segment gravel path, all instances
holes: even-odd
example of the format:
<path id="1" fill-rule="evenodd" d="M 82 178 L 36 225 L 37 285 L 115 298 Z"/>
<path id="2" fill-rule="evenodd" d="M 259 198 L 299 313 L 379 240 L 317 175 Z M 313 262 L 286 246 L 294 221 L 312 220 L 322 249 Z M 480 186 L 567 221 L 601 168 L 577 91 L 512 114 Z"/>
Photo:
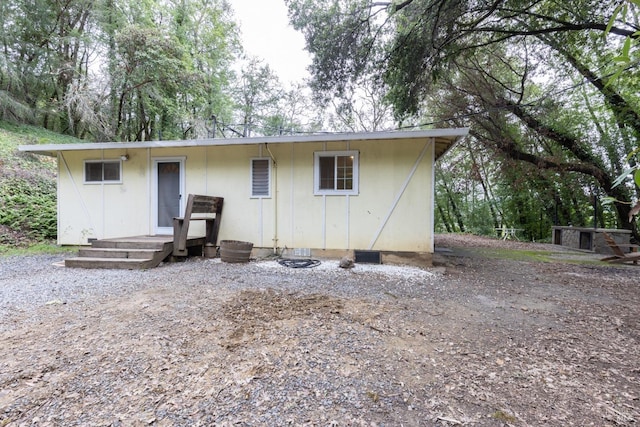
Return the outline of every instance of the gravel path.
<path id="1" fill-rule="evenodd" d="M 187 284 L 206 284 L 217 283 L 229 292 L 255 287 L 257 281 L 260 289 L 275 288 L 291 291 L 318 292 L 318 282 L 330 283 L 332 293 L 343 297 L 371 295 L 379 295 L 385 284 L 370 279 L 385 277 L 407 292 L 416 283 L 431 282 L 435 276 L 433 272 L 418 268 L 386 265 L 358 265 L 349 270 L 339 269 L 337 261 L 326 260 L 316 267 L 305 269 L 285 268 L 273 260 L 239 264 L 226 264 L 217 259 L 192 258 L 185 262 L 164 264 L 158 268 L 147 270 L 72 269 L 63 267 L 64 255 L 37 255 L 0 257 L 0 329 L 7 326 L 6 318 L 17 312 L 37 316 L 36 309 L 42 306 L 78 303 L 86 304 L 158 286 L 170 288 Z M 369 282 L 366 287 L 352 286 L 366 275 Z"/>
<path id="2" fill-rule="evenodd" d="M 355 426 L 633 426 L 640 422 L 640 296 L 637 291 L 637 266 L 612 267 L 577 253 L 567 253 L 548 246 L 451 235 L 439 243 L 452 249 L 438 254 L 439 267 L 427 270 L 406 267 L 357 265 L 353 270 L 339 269 L 335 260 L 310 269 L 288 269 L 271 260 L 231 265 L 216 260 L 194 259 L 145 271 L 67 269 L 59 266 L 62 256 L 0 257 L 0 422 L 0 426 L 212 426 L 314 425 Z M 504 249 L 545 250 L 551 261 L 506 259 Z"/>
<path id="3" fill-rule="evenodd" d="M 92 270 L 68 269 L 63 267 L 64 255 L 37 255 L 35 256 L 20 256 L 0 257 L 0 326 L 5 327 L 7 317 L 16 312 L 33 312 L 36 308 L 51 304 L 70 303 L 84 300 L 118 295 L 138 289 L 145 284 L 150 272 L 140 272 L 121 270 Z"/>

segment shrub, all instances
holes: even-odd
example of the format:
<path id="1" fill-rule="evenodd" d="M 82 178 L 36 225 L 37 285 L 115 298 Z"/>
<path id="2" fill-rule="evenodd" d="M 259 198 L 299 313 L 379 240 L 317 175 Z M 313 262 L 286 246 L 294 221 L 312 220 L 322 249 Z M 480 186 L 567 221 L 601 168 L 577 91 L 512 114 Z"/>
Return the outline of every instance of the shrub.
<path id="1" fill-rule="evenodd" d="M 55 181 L 50 178 L 26 171 L 14 171 L 11 176 L 6 176 L 0 180 L 0 224 L 14 230 L 22 232 L 35 241 L 41 241 L 55 239 L 57 234 L 57 218 L 56 214 L 57 202 L 56 186 Z"/>

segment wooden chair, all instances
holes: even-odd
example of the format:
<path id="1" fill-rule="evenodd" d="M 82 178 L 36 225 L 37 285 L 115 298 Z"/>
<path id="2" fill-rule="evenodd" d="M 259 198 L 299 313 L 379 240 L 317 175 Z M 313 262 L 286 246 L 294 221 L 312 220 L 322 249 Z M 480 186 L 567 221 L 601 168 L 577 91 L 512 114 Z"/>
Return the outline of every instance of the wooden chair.
<path id="1" fill-rule="evenodd" d="M 606 257 L 601 259 L 601 261 L 605 261 L 611 263 L 620 263 L 633 262 L 633 264 L 637 264 L 637 261 L 640 260 L 640 252 L 638 252 L 639 245 L 629 244 L 622 244 L 618 243 L 607 233 L 602 233 L 605 241 L 612 251 L 613 252 L 613 256 Z M 632 252 L 625 252 L 622 248 L 628 248 Z"/>
<path id="2" fill-rule="evenodd" d="M 190 221 L 197 220 L 202 220 L 206 221 L 206 227 L 205 244 L 211 244 L 215 246 L 217 241 L 221 218 L 223 203 L 223 198 L 210 196 L 189 194 L 186 207 L 185 212 L 183 217 L 178 217 L 173 219 L 174 237 L 174 245 L 173 256 L 188 256 L 187 240 Z"/>

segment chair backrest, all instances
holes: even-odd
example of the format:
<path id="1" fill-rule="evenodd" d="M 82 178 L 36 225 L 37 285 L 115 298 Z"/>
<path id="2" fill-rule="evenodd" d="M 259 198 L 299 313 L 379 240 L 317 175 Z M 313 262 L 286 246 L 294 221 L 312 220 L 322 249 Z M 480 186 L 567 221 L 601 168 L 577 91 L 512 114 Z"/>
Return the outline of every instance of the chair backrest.
<path id="1" fill-rule="evenodd" d="M 186 208 L 185 209 L 185 219 L 189 219 L 192 218 L 193 214 L 200 214 L 195 217 L 209 216 L 214 214 L 218 217 L 221 213 L 223 204 L 223 197 L 218 197 L 189 194 Z"/>
<path id="2" fill-rule="evenodd" d="M 625 255 L 624 251 L 620 248 L 616 242 L 609 234 L 605 232 L 606 233 L 602 233 L 606 243 L 610 247 L 614 254 L 615 255 L 621 257 L 625 257 Z"/>

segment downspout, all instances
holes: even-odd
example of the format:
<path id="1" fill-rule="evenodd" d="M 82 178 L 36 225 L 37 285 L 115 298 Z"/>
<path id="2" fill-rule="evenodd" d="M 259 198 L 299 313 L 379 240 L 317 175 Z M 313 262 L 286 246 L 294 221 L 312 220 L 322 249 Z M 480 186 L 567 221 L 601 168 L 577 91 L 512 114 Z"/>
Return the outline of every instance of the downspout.
<path id="1" fill-rule="evenodd" d="M 269 154 L 271 158 L 273 163 L 274 173 L 274 194 L 273 198 L 274 202 L 274 226 L 273 249 L 273 254 L 277 256 L 278 240 L 278 190 L 277 167 L 277 162 L 274 156 L 270 150 L 267 144 L 265 142 L 265 147 Z"/>
<path id="2" fill-rule="evenodd" d="M 61 206 L 60 199 L 61 201 L 61 183 L 62 167 L 64 159 L 61 152 L 59 150 L 57 153 L 57 163 L 56 186 L 56 224 L 57 230 L 56 239 L 58 244 L 60 244 L 61 234 L 61 222 L 60 218 Z M 67 168 L 68 171 L 68 165 Z"/>
<path id="3" fill-rule="evenodd" d="M 434 240 L 435 236 L 435 207 L 436 203 L 435 196 L 435 164 L 436 160 L 435 149 L 435 138 L 431 138 L 431 146 L 432 148 L 430 153 L 432 158 L 431 169 L 431 187 L 429 193 L 431 203 L 430 216 L 431 214 L 430 229 L 430 233 L 431 241 L 428 249 L 432 254 L 435 253 L 435 244 Z"/>
<path id="4" fill-rule="evenodd" d="M 100 183 L 101 195 L 101 220 L 102 226 L 101 235 L 104 239 L 105 234 L 106 224 L 105 201 L 105 186 L 104 179 L 102 179 Z M 104 162 L 105 158 L 104 153 L 104 149 L 102 149 L 101 152 L 101 161 Z M 122 171 L 120 171 L 121 173 L 122 175 Z"/>

